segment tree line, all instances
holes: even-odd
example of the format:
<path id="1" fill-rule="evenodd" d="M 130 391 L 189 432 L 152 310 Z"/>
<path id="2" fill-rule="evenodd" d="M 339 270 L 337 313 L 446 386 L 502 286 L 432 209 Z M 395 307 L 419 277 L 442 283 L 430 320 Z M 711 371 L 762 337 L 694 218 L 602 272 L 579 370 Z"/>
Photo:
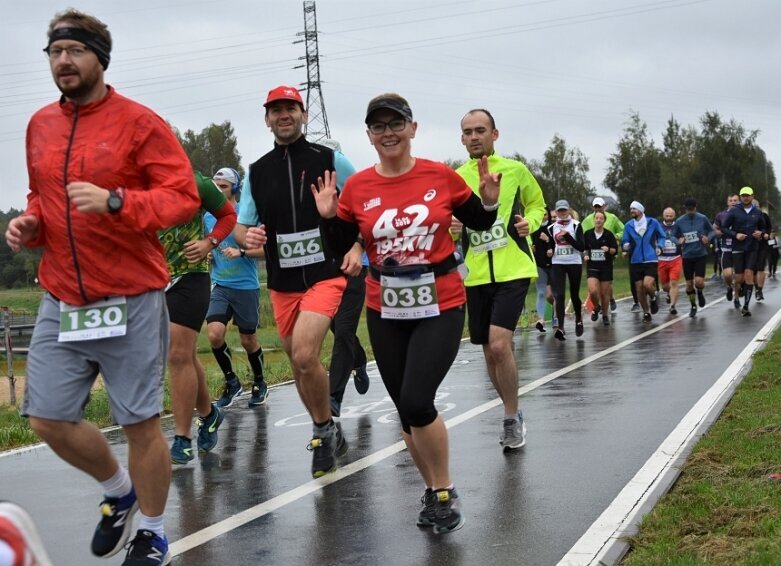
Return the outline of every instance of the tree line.
<path id="1" fill-rule="evenodd" d="M 773 212 L 781 203 L 773 165 L 757 142 L 759 130 L 749 130 L 733 119 L 725 120 L 716 112 L 705 112 L 697 126 L 682 126 L 673 116 L 668 120 L 660 148 L 656 145 L 646 124 L 637 112 L 631 112 L 614 152 L 610 154 L 603 185 L 616 196 L 603 195 L 611 210 L 623 219 L 628 218 L 628 206 L 634 199 L 642 202 L 650 215 L 659 216 L 667 205 L 681 211 L 684 198 L 693 197 L 699 202 L 699 210 L 711 216 L 724 209 L 727 196 L 747 185 L 752 187 L 760 203 L 775 221 Z M 526 158 L 518 152 L 507 156 L 525 163 L 537 179 L 550 207 L 559 199 L 567 199 L 573 209 L 585 215 L 591 211 L 591 201 L 598 193 L 588 178 L 589 160 L 578 147 L 568 145 L 563 137 L 556 133 L 541 159 Z M 230 121 L 211 125 L 198 132 L 187 130 L 183 133 L 173 128 L 190 159 L 194 169 L 209 175 L 226 166 L 235 168 L 243 175 L 235 133 Z M 40 250 L 26 250 L 14 255 L 6 245 L 0 247 L 0 287 L 8 288 L 29 286 L 35 283 Z M 0 213 L 0 231 L 4 233 L 9 220 L 22 212 L 11 209 Z M 445 160 L 453 168 L 460 166 L 465 160 Z"/>

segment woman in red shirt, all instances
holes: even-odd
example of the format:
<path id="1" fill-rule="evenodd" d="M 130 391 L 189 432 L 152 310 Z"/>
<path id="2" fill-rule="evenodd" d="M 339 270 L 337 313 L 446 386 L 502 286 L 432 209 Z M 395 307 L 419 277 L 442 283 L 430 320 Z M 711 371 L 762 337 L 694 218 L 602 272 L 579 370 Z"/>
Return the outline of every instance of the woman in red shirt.
<path id="1" fill-rule="evenodd" d="M 495 222 L 500 176 L 489 174 L 485 157 L 481 163 L 480 199 L 452 169 L 440 163 L 411 156 L 411 140 L 418 128 L 406 99 L 392 93 L 378 96 L 369 102 L 366 115 L 367 133 L 378 154 L 379 163 L 350 177 L 338 199 L 334 174 L 328 174 L 313 189 L 323 223 L 326 244 L 338 250 L 350 248 L 359 232 L 370 261 L 370 276 L 367 280 L 367 324 L 379 372 L 400 416 L 405 443 L 426 485 L 417 525 L 433 527 L 435 533 L 451 532 L 461 527 L 464 521 L 449 472 L 448 434 L 445 426 L 434 405 L 435 393 L 455 359 L 463 332 L 465 293 L 454 254 L 455 248 L 449 230 L 453 215 L 471 229 L 486 230 Z"/>

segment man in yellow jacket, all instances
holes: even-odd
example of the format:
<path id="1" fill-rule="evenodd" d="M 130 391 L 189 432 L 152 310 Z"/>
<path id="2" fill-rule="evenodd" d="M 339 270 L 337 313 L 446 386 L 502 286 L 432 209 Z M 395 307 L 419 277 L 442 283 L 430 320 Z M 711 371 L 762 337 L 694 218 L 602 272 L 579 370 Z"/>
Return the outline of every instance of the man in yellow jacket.
<path id="1" fill-rule="evenodd" d="M 526 427 L 518 403 L 518 374 L 513 350 L 512 337 L 525 304 L 526 295 L 531 282 L 537 275 L 530 234 L 539 228 L 545 211 L 545 203 L 542 191 L 534 177 L 523 163 L 499 156 L 494 151 L 494 142 L 500 137 L 493 116 L 485 109 L 469 110 L 461 122 L 461 140 L 471 159 L 456 171 L 478 193 L 479 178 L 477 164 L 480 157 L 487 156 L 491 172 L 501 174 L 501 184 L 496 223 L 487 231 L 464 230 L 461 236 L 467 270 L 465 281 L 471 343 L 482 345 L 490 378 L 504 404 L 504 417 L 500 443 L 505 451 L 521 448 L 526 443 Z M 453 231 L 461 231 L 461 226 L 455 225 Z"/>

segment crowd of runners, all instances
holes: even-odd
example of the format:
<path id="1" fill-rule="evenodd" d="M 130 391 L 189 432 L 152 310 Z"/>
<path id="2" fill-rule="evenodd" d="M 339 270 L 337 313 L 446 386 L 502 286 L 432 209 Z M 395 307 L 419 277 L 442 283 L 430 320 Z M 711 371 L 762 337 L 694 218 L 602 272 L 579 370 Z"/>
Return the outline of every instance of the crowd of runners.
<path id="1" fill-rule="evenodd" d="M 334 471 L 348 447 L 338 419 L 349 376 L 360 394 L 369 390 L 366 354 L 355 333 L 365 300 L 370 342 L 380 376 L 398 412 L 404 441 L 421 478 L 421 506 L 415 522 L 438 533 L 453 532 L 465 522 L 451 470 L 447 429 L 433 401 L 456 356 L 467 317 L 470 341 L 483 347 L 488 376 L 503 404 L 503 417 L 497 428 L 502 451 L 518 450 L 526 444 L 526 425 L 518 401 L 518 374 L 512 340 L 532 281 L 536 281 L 538 330 L 546 333 L 546 306 L 552 304 L 554 337 L 563 341 L 568 300 L 574 311 L 576 337 L 584 335 L 584 304 L 579 293 L 585 261 L 591 319 L 607 326 L 616 307 L 612 286 L 614 257 L 620 252 L 629 258 L 632 293 L 646 323 L 658 312 L 661 292 L 676 315 L 679 276 L 683 271 L 692 317 L 705 303 L 703 291 L 708 247 L 717 242 L 726 295 L 748 317 L 751 297 L 762 300 L 765 260 L 777 246 L 767 215 L 760 210 L 749 186 L 729 197 L 728 208 L 710 222 L 689 198 L 682 216 L 667 208 L 660 223 L 637 200 L 630 205 L 631 218 L 624 225 L 598 196 L 583 223 L 564 199 L 548 210 L 540 186 L 523 163 L 499 156 L 494 147 L 500 133 L 491 112 L 479 107 L 461 118 L 461 139 L 470 159 L 457 170 L 412 154 L 417 125 L 409 101 L 393 92 L 371 98 L 363 115 L 368 138 L 377 152 L 378 164 L 358 172 L 335 143 L 315 144 L 304 138 L 307 111 L 298 89 L 282 85 L 267 92 L 264 118 L 274 137 L 274 148 L 251 164 L 243 181 L 237 170 L 223 166 L 210 178 L 195 171 L 169 126 L 150 110 L 126 98 L 103 81 L 113 45 L 105 23 L 72 9 L 51 20 L 45 52 L 62 99 L 37 111 L 28 126 L 27 153 L 30 187 L 27 210 L 9 223 L 6 239 L 11 248 L 44 247 L 39 277 L 45 292 L 30 348 L 23 411 L 34 431 L 64 460 L 98 480 L 105 497 L 90 547 L 95 556 L 110 557 L 125 547 L 139 518 L 124 565 L 160 565 L 171 561 L 163 518 L 172 464 L 186 466 L 198 452 L 214 450 L 226 411 L 248 387 L 248 409 L 264 405 L 269 394 L 264 375 L 264 353 L 255 333 L 259 323 L 258 257 L 264 259 L 275 324 L 302 402 L 311 418 L 311 474 L 315 479 Z M 26 513 L 10 504 L 0 505 L 0 564 L 25 564 L 25 552 L 37 553 L 38 564 L 48 561 Z M 117 461 L 102 433 L 82 417 L 96 375 L 103 377 L 114 420 L 124 429 L 130 446 L 127 468 Z M 195 343 L 205 321 L 211 350 L 225 378 L 224 394 L 212 401 Z M 225 335 L 233 320 L 252 372 L 252 384 L 242 384 Z M 167 365 L 176 436 L 168 446 L 159 423 Z M 335 336 L 329 371 L 319 360 L 328 329 Z M 195 436 L 192 430 L 193 407 L 199 416 Z"/>

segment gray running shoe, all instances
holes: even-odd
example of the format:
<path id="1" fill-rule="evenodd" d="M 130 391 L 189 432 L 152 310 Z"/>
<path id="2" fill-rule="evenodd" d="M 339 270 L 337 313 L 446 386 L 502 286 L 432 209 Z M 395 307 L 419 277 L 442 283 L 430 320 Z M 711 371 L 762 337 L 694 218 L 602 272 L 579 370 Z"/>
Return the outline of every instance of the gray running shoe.
<path id="1" fill-rule="evenodd" d="M 435 521 L 435 506 L 436 498 L 432 489 L 427 487 L 424 493 L 420 500 L 422 507 L 419 513 L 417 524 L 418 526 L 425 527 L 433 526 Z"/>
<path id="2" fill-rule="evenodd" d="M 639 303 L 634 303 L 631 308 L 630 311 L 633 312 L 640 312 L 641 310 Z"/>
<path id="3" fill-rule="evenodd" d="M 442 489 L 436 490 L 433 494 L 435 500 L 433 533 L 438 534 L 448 533 L 460 529 L 464 524 L 464 518 L 460 510 L 459 499 L 454 487 L 450 489 Z"/>
<path id="4" fill-rule="evenodd" d="M 512 419 L 505 419 L 503 422 L 503 430 L 500 439 L 500 444 L 503 448 L 505 452 L 523 447 L 526 443 L 526 437 L 527 431 L 525 423 L 522 417 L 518 420 Z"/>

